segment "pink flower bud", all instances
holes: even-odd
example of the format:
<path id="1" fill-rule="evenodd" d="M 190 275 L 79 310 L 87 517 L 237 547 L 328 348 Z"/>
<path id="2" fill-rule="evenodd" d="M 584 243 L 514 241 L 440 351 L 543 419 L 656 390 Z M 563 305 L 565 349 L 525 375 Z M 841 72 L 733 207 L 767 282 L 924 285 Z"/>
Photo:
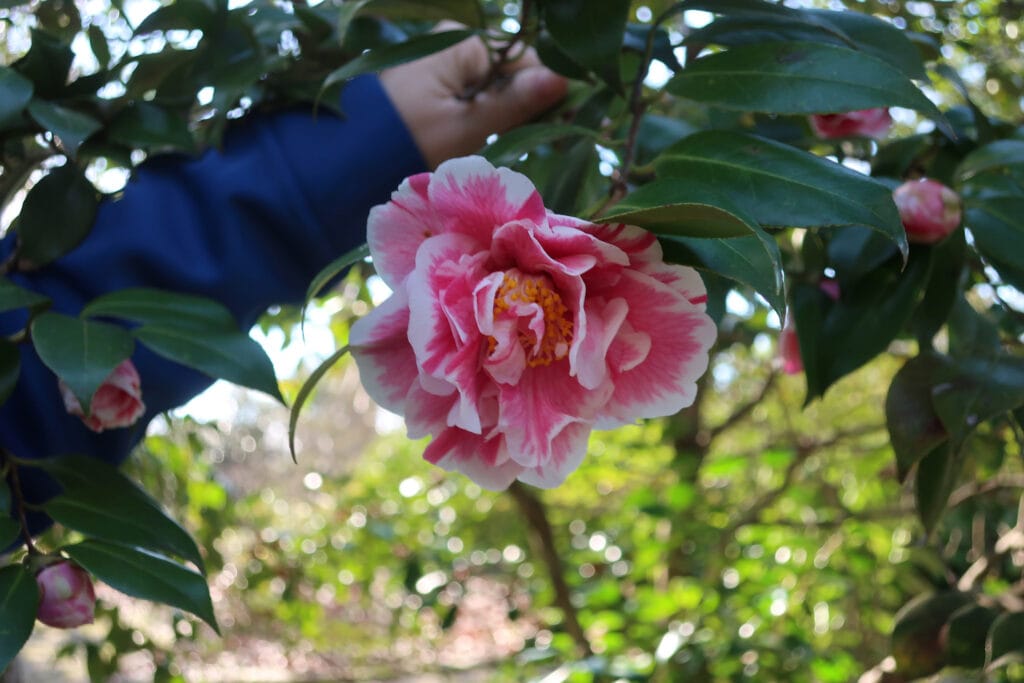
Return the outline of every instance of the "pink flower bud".
<path id="1" fill-rule="evenodd" d="M 824 279 L 819 282 L 819 289 L 829 297 L 833 301 L 838 301 L 841 293 L 838 281 L 833 279 Z"/>
<path id="2" fill-rule="evenodd" d="M 810 120 L 811 128 L 817 136 L 823 139 L 833 139 L 857 136 L 875 138 L 884 137 L 893 122 L 887 108 L 875 108 L 843 113 L 811 115 Z"/>
<path id="3" fill-rule="evenodd" d="M 782 370 L 787 374 L 798 374 L 804 371 L 799 342 L 795 326 L 790 318 L 784 326 L 780 334 L 779 343 L 779 351 L 782 362 Z"/>
<path id="4" fill-rule="evenodd" d="M 60 389 L 67 413 L 81 417 L 85 425 L 94 432 L 101 432 L 105 429 L 130 426 L 136 422 L 145 411 L 145 406 L 141 399 L 141 382 L 139 374 L 130 360 L 125 360 L 105 379 L 92 397 L 90 414 L 85 417 L 80 403 L 68 386 L 61 380 Z"/>
<path id="5" fill-rule="evenodd" d="M 37 614 L 38 621 L 57 628 L 72 628 L 93 622 L 95 605 L 95 593 L 89 574 L 79 566 L 69 561 L 61 561 L 46 567 L 37 573 L 36 579 L 40 594 L 40 602 Z"/>
<path id="6" fill-rule="evenodd" d="M 906 182 L 894 191 L 893 198 L 906 231 L 908 240 L 915 243 L 930 244 L 943 240 L 961 224 L 961 206 L 960 199 L 956 192 L 935 180 L 927 179 Z"/>

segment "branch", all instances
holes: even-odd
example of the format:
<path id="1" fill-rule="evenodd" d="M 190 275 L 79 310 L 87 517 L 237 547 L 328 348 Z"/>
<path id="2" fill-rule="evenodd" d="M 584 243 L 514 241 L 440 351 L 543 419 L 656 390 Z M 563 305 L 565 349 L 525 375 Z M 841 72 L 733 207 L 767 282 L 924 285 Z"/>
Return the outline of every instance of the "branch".
<path id="1" fill-rule="evenodd" d="M 771 388 L 774 384 L 777 374 L 773 372 L 763 384 L 756 397 L 751 400 L 732 413 L 725 421 L 710 430 L 708 442 L 712 441 L 722 433 L 728 430 L 742 420 L 756 407 L 762 402 Z"/>
<path id="2" fill-rule="evenodd" d="M 593 652 L 578 619 L 576 607 L 572 603 L 569 587 L 565 580 L 561 558 L 555 545 L 553 532 L 542 501 L 523 485 L 515 481 L 508 490 L 529 524 L 531 532 L 531 544 L 535 546 L 534 550 L 544 563 L 548 571 L 555 594 L 554 603 L 563 613 L 565 629 L 576 643 L 583 656 L 590 656 Z"/>
<path id="3" fill-rule="evenodd" d="M 953 491 L 948 501 L 947 508 L 953 508 L 973 497 L 986 494 L 1001 489 L 1024 489 L 1024 474 L 1006 473 L 992 478 L 982 483 L 972 482 L 964 485 Z"/>

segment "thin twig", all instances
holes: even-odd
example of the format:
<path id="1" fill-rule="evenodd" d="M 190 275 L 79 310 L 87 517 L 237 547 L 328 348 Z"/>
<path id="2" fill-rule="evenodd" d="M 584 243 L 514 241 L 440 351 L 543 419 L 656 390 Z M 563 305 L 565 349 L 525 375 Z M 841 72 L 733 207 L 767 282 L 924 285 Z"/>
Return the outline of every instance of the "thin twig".
<path id="1" fill-rule="evenodd" d="M 513 59 L 510 54 L 515 47 L 522 42 L 527 30 L 527 23 L 531 9 L 531 0 L 523 0 L 519 20 L 519 28 L 515 34 L 503 44 L 492 52 L 488 74 L 478 83 L 469 86 L 455 97 L 463 101 L 471 101 L 478 95 L 495 85 L 501 86 L 510 79 L 503 71 L 506 64 Z"/>
<path id="2" fill-rule="evenodd" d="M 572 602 L 570 590 L 565 580 L 562 562 L 555 544 L 553 532 L 542 501 L 519 482 L 515 482 L 508 490 L 526 519 L 532 532 L 531 538 L 540 557 L 548 571 L 554 591 L 554 604 L 563 611 L 564 626 L 577 645 L 583 656 L 590 656 L 593 652 L 589 642 L 579 622 L 576 607 Z"/>
<path id="3" fill-rule="evenodd" d="M 14 509 L 26 547 L 30 555 L 37 555 L 42 554 L 34 545 L 27 521 L 26 510 L 26 505 L 21 488 L 18 466 L 11 454 L 4 449 L 0 449 L 0 453 L 6 465 L 5 470 L 9 471 L 10 483 L 10 488 L 14 504 Z"/>
<path id="4" fill-rule="evenodd" d="M 768 392 L 774 384 L 777 374 L 773 372 L 763 384 L 757 395 L 751 400 L 736 410 L 723 422 L 709 431 L 709 442 L 714 440 L 718 436 L 731 428 L 741 421 L 755 408 L 762 403 Z"/>

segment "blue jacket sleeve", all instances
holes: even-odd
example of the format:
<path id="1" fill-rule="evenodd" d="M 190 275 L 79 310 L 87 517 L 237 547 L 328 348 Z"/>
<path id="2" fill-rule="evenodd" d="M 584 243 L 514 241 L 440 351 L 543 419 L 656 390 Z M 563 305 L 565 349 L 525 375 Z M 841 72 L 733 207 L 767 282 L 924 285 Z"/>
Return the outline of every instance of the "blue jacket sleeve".
<path id="1" fill-rule="evenodd" d="M 301 303 L 311 279 L 334 258 L 364 242 L 367 213 L 372 206 L 385 201 L 405 176 L 425 170 L 423 159 L 375 76 L 351 81 L 342 94 L 343 119 L 328 112 L 292 111 L 254 117 L 231 130 L 221 150 L 212 150 L 197 158 L 166 156 L 153 158 L 140 167 L 119 198 L 101 203 L 92 233 L 78 248 L 48 267 L 12 277 L 14 281 L 52 298 L 57 311 L 74 315 L 90 300 L 106 292 L 134 286 L 154 287 L 211 297 L 226 305 L 246 329 L 272 304 Z M 67 453 L 84 453 L 116 464 L 124 460 L 154 415 L 180 405 L 207 387 L 213 380 L 137 347 L 133 360 L 139 370 L 147 412 L 135 427 L 94 434 L 65 412 L 54 377 L 28 345 L 23 346 L 21 374 L 13 395 L 0 409 L 0 447 L 18 457 L 32 459 Z M 32 468 L 22 468 L 21 479 L 28 501 L 35 503 L 55 494 L 53 483 Z M 8 333 L 15 320 L 0 315 L 0 333 Z M 0 244 L 0 258 L 14 248 L 10 237 Z M 35 514 L 30 524 L 37 529 L 46 524 L 45 516 Z"/>

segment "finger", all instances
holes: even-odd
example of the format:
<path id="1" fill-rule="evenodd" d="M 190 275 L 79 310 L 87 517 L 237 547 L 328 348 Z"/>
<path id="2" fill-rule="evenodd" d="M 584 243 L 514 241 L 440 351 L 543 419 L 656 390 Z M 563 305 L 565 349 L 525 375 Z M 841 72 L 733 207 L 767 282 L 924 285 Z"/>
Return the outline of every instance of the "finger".
<path id="1" fill-rule="evenodd" d="M 568 86 L 568 80 L 541 65 L 524 65 L 510 74 L 510 79 L 503 86 L 489 89 L 482 93 L 472 102 L 469 119 L 485 125 L 488 129 L 483 134 L 499 133 L 532 120 L 555 105 L 565 96 Z"/>

